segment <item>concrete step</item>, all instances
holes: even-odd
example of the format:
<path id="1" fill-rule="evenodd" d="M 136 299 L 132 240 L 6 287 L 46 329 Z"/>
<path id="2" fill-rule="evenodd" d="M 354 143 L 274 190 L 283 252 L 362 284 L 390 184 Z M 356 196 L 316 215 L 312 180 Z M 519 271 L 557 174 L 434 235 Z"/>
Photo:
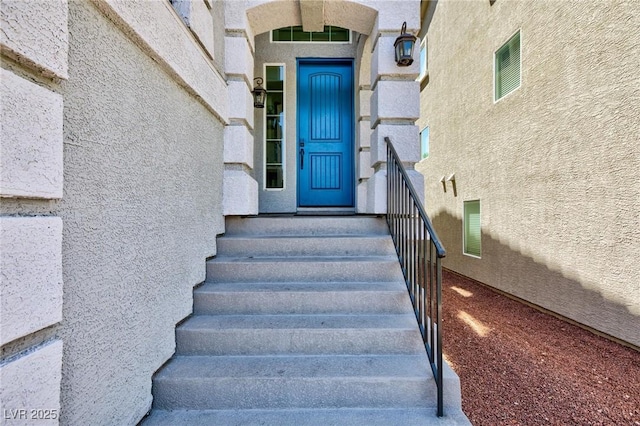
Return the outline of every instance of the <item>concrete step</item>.
<path id="1" fill-rule="evenodd" d="M 336 217 L 314 216 L 264 217 L 236 217 L 226 217 L 225 236 L 232 236 L 242 235 L 261 236 L 276 235 L 301 236 L 360 235 L 366 234 L 388 235 L 388 228 L 386 222 L 382 217 L 352 216 Z"/>
<path id="2" fill-rule="evenodd" d="M 382 281 L 403 281 L 402 273 L 399 266 L 397 258 L 392 256 L 314 257 L 261 257 L 253 258 L 220 256 L 207 261 L 207 282 L 327 282 L 338 281 L 359 282 Z"/>
<path id="3" fill-rule="evenodd" d="M 294 237 L 286 236 L 225 236 L 217 239 L 218 255 L 245 257 L 250 256 L 258 257 L 296 256 L 328 256 L 383 255 L 394 256 L 396 253 L 390 236 L 370 234 L 359 236 L 323 236 L 319 237 L 303 236 Z"/>
<path id="4" fill-rule="evenodd" d="M 424 350 L 414 315 L 411 313 L 403 315 L 208 315 L 199 315 L 191 318 L 176 329 L 176 353 L 180 355 L 319 355 L 336 354 L 340 355 L 357 354 L 424 354 Z"/>
<path id="5" fill-rule="evenodd" d="M 218 239 L 218 255 L 207 262 L 207 281 L 194 291 L 194 315 L 176 328 L 176 354 L 153 378 L 153 412 L 144 424 L 175 425 L 217 424 L 233 425 L 379 425 L 469 424 L 460 409 L 459 382 L 446 378 L 457 392 L 444 420 L 435 417 L 436 387 L 395 251 L 384 219 L 376 217 L 280 217 L 226 218 L 226 235 Z M 445 368 L 445 377 L 456 376 Z"/>
<path id="6" fill-rule="evenodd" d="M 194 315 L 224 314 L 357 314 L 376 313 L 380 314 L 401 313 L 409 313 L 407 301 L 407 291 L 404 283 L 396 281 L 380 282 L 353 283 L 347 282 L 285 283 L 206 283 L 194 290 Z"/>
<path id="7" fill-rule="evenodd" d="M 443 426 L 466 425 L 471 424 L 461 411 L 448 410 L 444 418 L 436 418 L 434 408 L 340 408 L 338 409 L 301 409 L 261 410 L 177 410 L 173 411 L 159 410 L 154 410 L 148 418 L 143 422 L 143 426 L 182 426 L 205 425 L 245 426 L 271 425 L 276 426 L 418 426 L 432 425 Z"/>
<path id="8" fill-rule="evenodd" d="M 156 376 L 153 383 L 154 407 L 158 409 L 268 409 L 287 408 L 348 408 L 363 407 L 386 408 L 422 408 L 433 406 L 436 400 L 436 389 L 426 355 L 360 356 L 175 356 Z"/>

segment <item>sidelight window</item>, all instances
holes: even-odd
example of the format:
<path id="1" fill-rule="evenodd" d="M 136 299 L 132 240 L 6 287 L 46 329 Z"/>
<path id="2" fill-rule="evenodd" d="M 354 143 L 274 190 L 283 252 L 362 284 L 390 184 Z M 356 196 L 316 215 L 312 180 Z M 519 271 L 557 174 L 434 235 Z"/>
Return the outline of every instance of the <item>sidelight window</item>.
<path id="1" fill-rule="evenodd" d="M 265 116 L 264 123 L 265 146 L 264 157 L 265 164 L 264 171 L 264 185 L 265 189 L 272 190 L 284 189 L 285 175 L 284 163 L 285 141 L 285 134 L 284 130 L 285 124 L 285 65 L 265 65 L 266 89 L 267 91 L 265 109 L 264 107 Z"/>

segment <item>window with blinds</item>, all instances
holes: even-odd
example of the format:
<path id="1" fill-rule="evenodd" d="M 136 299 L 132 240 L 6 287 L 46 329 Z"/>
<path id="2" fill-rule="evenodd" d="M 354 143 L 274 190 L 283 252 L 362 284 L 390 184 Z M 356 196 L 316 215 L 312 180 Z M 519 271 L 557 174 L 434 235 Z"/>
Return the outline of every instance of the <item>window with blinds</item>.
<path id="1" fill-rule="evenodd" d="M 520 30 L 495 53 L 495 65 L 494 69 L 495 75 L 495 102 L 519 87 L 521 83 L 521 69 L 520 58 L 521 54 L 520 41 Z"/>
<path id="2" fill-rule="evenodd" d="M 464 242 L 463 253 L 469 255 L 480 257 L 481 255 L 481 241 L 480 206 L 480 200 L 464 201 L 464 221 L 463 225 L 464 229 Z"/>

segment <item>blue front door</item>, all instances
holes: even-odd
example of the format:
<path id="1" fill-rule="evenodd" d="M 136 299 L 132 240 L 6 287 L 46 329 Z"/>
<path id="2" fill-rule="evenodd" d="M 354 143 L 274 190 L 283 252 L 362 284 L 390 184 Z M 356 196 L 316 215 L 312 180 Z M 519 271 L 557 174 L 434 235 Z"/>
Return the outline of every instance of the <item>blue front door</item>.
<path id="1" fill-rule="evenodd" d="M 298 131 L 298 152 L 297 159 L 298 181 L 298 207 L 354 207 L 353 128 L 353 62 L 349 60 L 320 60 L 298 59 L 298 109 L 297 113 Z"/>

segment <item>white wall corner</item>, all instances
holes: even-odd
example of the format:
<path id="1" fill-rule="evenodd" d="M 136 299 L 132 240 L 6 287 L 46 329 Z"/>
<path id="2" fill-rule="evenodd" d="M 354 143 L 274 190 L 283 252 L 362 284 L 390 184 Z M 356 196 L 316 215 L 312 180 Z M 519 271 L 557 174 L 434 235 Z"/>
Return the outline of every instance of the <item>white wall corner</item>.
<path id="1" fill-rule="evenodd" d="M 2 409 L 2 424 L 7 426 L 30 425 L 58 425 L 60 416 L 60 396 L 63 344 L 61 340 L 54 341 L 29 352 L 20 357 L 10 359 L 9 361 L 0 365 L 0 405 Z M 49 419 L 44 418 L 45 413 L 49 415 Z"/>
<path id="2" fill-rule="evenodd" d="M 62 96 L 22 78 L 9 71 L 0 69 L 0 92 L 2 97 L 0 143 L 1 156 L 0 161 L 0 197 L 20 197 L 53 199 L 62 198 L 63 192 L 63 100 Z"/>
<path id="3" fill-rule="evenodd" d="M 228 82 L 228 90 L 230 102 L 229 109 L 229 118 L 244 121 L 249 129 L 253 129 L 254 125 L 254 116 L 253 97 L 247 84 L 245 81 L 237 81 L 233 80 Z"/>
<path id="4" fill-rule="evenodd" d="M 226 34 L 234 33 L 235 34 L 243 34 L 246 38 L 252 50 L 255 50 L 254 32 L 250 25 L 248 20 L 246 3 L 242 5 L 240 1 L 222 1 L 217 4 L 221 3 L 224 8 L 224 22 Z"/>
<path id="5" fill-rule="evenodd" d="M 373 92 L 371 104 L 371 122 L 375 124 L 382 120 L 409 120 L 414 121 L 418 119 L 420 114 L 420 101 L 419 82 L 415 81 L 386 81 L 379 81 Z"/>
<path id="6" fill-rule="evenodd" d="M 249 168 L 253 168 L 254 154 L 253 156 L 254 144 L 253 137 L 247 127 L 242 125 L 231 125 L 224 128 L 224 163 L 235 163 L 246 164 Z"/>
<path id="7" fill-rule="evenodd" d="M 361 182 L 357 186 L 357 194 L 356 192 L 357 199 L 357 204 L 356 202 L 357 213 L 364 214 L 369 212 L 367 209 L 367 188 L 368 184 L 366 180 Z"/>
<path id="8" fill-rule="evenodd" d="M 246 37 L 229 36 L 225 36 L 225 72 L 230 75 L 242 75 L 248 82 L 253 83 L 254 73 L 254 57 Z"/>
<path id="9" fill-rule="evenodd" d="M 379 163 L 386 162 L 387 158 L 387 149 L 385 137 L 389 137 L 401 161 L 405 163 L 415 163 L 420 161 L 420 147 L 419 128 L 415 125 L 395 125 L 379 124 L 373 131 L 371 137 L 371 166 L 376 167 Z"/>
<path id="10" fill-rule="evenodd" d="M 62 220 L 58 217 L 0 217 L 0 270 L 2 271 L 0 285 L 0 345 L 4 344 L 59 322 L 62 320 L 63 289 L 62 274 Z"/>
<path id="11" fill-rule="evenodd" d="M 356 61 L 358 64 L 357 72 L 358 78 L 357 83 L 359 87 L 370 87 L 371 81 L 370 79 L 371 75 L 371 38 L 369 35 L 367 38 L 360 38 L 357 50 L 357 57 Z"/>
<path id="12" fill-rule="evenodd" d="M 369 117 L 371 109 L 371 101 L 372 91 L 368 89 L 360 89 L 358 93 L 359 93 L 359 117 Z"/>
<path id="13" fill-rule="evenodd" d="M 174 0 L 172 4 L 176 11 L 210 55 L 212 58 L 214 55 L 214 38 L 213 17 L 210 10 L 204 0 Z"/>
<path id="14" fill-rule="evenodd" d="M 254 215 L 258 214 L 258 183 L 250 176 L 246 172 L 238 170 L 224 170 L 223 195 L 223 213 L 225 216 L 234 215 Z"/>
<path id="15" fill-rule="evenodd" d="M 424 206 L 425 197 L 424 182 L 424 176 L 416 170 L 410 169 L 412 170 L 407 170 L 407 174 L 411 183 L 415 190 L 419 198 L 420 203 Z"/>
<path id="16" fill-rule="evenodd" d="M 387 212 L 386 175 L 386 170 L 378 170 L 367 182 L 367 213 L 376 214 L 384 214 Z"/>
<path id="17" fill-rule="evenodd" d="M 41 72 L 45 77 L 64 79 L 68 78 L 68 0 L 44 1 L 3 0 L 0 4 L 0 28 L 0 42 L 2 46 L 3 53 L 20 63 Z"/>
<path id="18" fill-rule="evenodd" d="M 373 173 L 373 169 L 371 168 L 370 161 L 370 153 L 367 149 L 358 153 L 358 179 L 366 179 L 371 177 Z"/>
<path id="19" fill-rule="evenodd" d="M 371 136 L 373 131 L 371 128 L 371 124 L 369 120 L 363 120 L 358 123 L 359 130 L 358 137 L 358 148 L 366 148 L 370 147 L 371 143 Z"/>

